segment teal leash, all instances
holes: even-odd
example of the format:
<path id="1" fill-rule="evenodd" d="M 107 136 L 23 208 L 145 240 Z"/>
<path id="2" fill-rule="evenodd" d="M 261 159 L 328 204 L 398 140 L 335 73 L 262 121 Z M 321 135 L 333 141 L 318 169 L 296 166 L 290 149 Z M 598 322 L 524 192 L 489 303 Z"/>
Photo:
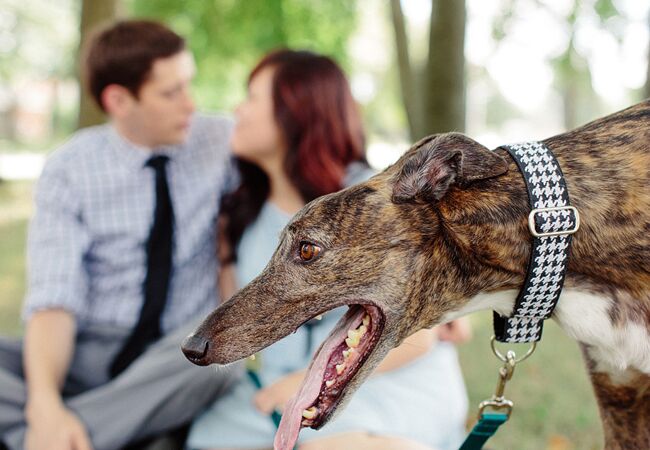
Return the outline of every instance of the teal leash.
<path id="1" fill-rule="evenodd" d="M 500 426 L 508 420 L 508 414 L 504 413 L 487 413 L 482 415 L 465 440 L 459 450 L 480 450 L 488 439 L 494 435 Z"/>
<path id="2" fill-rule="evenodd" d="M 258 374 L 253 370 L 247 368 L 247 374 L 250 379 L 254 385 L 258 390 L 262 389 L 263 385 L 260 379 Z M 275 409 L 270 416 L 277 430 L 281 420 L 281 414 Z"/>
<path id="3" fill-rule="evenodd" d="M 247 374 L 249 378 L 257 389 L 262 389 L 263 385 L 259 376 L 254 370 L 247 368 Z M 276 429 L 278 428 L 282 417 L 280 413 L 276 409 L 269 415 L 275 425 Z M 293 450 L 297 450 L 295 446 Z"/>
<path id="4" fill-rule="evenodd" d="M 499 427 L 505 423 L 510 417 L 514 405 L 512 401 L 504 398 L 505 385 L 511 379 L 514 372 L 515 365 L 529 357 L 534 351 L 536 347 L 535 341 L 523 357 L 516 359 L 515 352 L 511 350 L 507 351 L 505 356 L 498 351 L 495 345 L 496 339 L 493 335 L 491 339 L 491 347 L 493 352 L 504 364 L 499 370 L 499 377 L 497 383 L 496 391 L 491 398 L 480 403 L 479 406 L 478 421 L 469 434 L 459 449 L 460 450 L 481 450 L 486 441 L 495 434 Z M 498 411 L 489 413 L 484 412 L 488 408 Z M 505 412 L 497 412 L 501 410 Z"/>

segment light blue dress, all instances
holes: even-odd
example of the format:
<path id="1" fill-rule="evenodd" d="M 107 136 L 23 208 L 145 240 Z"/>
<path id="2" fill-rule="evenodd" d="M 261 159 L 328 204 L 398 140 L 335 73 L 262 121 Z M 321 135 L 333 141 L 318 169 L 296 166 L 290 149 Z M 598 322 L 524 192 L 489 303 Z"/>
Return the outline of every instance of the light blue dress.
<path id="1" fill-rule="evenodd" d="M 427 354 L 412 362 L 395 370 L 370 377 L 356 392 L 344 411 L 334 420 L 319 430 L 301 429 L 299 442 L 345 432 L 362 431 L 376 434 L 406 437 L 441 450 L 457 449 L 464 438 L 464 428 L 467 412 L 467 396 L 455 349 L 449 343 L 438 343 Z M 270 417 L 259 412 L 252 402 L 257 390 L 249 378 L 243 378 L 229 395 L 221 397 L 192 424 L 187 443 L 189 449 L 223 448 L 252 448 L 271 447 L 276 429 Z M 264 349 L 260 356 L 261 369 L 259 374 L 263 385 L 267 386 L 284 376 L 307 367 L 312 356 L 348 307 L 343 307 L 330 312 L 309 328 L 304 326 L 295 333 Z M 245 285 L 263 270 L 276 248 L 279 234 L 292 217 L 267 201 L 255 222 L 246 229 L 238 246 L 237 275 L 239 286 Z"/>

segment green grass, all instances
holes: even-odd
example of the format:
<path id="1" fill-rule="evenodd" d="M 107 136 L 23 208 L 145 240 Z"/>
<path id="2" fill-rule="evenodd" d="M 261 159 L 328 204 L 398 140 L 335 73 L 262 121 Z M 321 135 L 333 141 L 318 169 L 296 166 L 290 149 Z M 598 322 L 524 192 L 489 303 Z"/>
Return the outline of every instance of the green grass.
<path id="1" fill-rule="evenodd" d="M 595 402 L 577 344 L 566 336 L 553 322 L 547 321 L 542 341 L 533 355 L 516 367 L 512 380 L 506 385 L 505 396 L 516 404 L 511 418 L 488 443 L 486 448 L 504 450 L 585 450 L 602 448 L 602 433 Z M 30 213 L 32 183 L 0 182 L 0 294 L 0 334 L 20 335 L 21 331 L 19 313 L 25 288 L 24 253 L 27 220 Z M 498 369 L 501 364 L 492 353 L 489 342 L 492 333 L 490 312 L 476 313 L 471 318 L 474 328 L 474 339 L 460 347 L 460 356 L 470 400 L 470 422 L 474 422 L 478 403 L 492 395 L 496 386 Z M 516 346 L 515 351 L 522 355 L 526 346 Z M 498 346 L 504 353 L 506 347 Z M 431 407 L 443 408 L 444 404 Z"/>
<path id="2" fill-rule="evenodd" d="M 25 247 L 27 223 L 31 208 L 31 201 L 32 183 L 26 182 L 1 182 L 0 187 L 0 210 L 2 214 L 0 218 L 0 334 L 7 335 L 19 335 L 22 331 L 22 325 L 19 318 L 21 305 L 25 290 Z"/>

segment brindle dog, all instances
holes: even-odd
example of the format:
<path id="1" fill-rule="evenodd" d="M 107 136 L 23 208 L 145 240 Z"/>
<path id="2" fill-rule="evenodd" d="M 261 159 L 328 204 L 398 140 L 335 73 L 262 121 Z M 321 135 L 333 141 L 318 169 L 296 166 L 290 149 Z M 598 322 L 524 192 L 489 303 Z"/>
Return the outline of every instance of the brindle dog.
<path id="1" fill-rule="evenodd" d="M 526 272 L 532 242 L 526 220 L 530 209 L 522 175 L 505 149 L 491 151 L 460 133 L 433 135 L 415 144 L 396 164 L 364 183 L 318 199 L 305 206 L 284 230 L 278 249 L 262 274 L 212 313 L 185 342 L 182 349 L 194 364 L 228 363 L 248 356 L 291 333 L 305 321 L 343 304 L 351 307 L 314 358 L 300 392 L 287 406 L 276 440 L 276 449 L 291 449 L 302 426 L 321 427 L 388 353 L 412 333 L 480 309 L 491 309 L 508 316 Z M 553 316 L 563 329 L 580 342 L 600 408 L 607 449 L 650 449 L 650 100 L 545 141 L 562 166 L 572 203 L 581 212 L 582 226 L 574 236 L 565 287 Z"/>

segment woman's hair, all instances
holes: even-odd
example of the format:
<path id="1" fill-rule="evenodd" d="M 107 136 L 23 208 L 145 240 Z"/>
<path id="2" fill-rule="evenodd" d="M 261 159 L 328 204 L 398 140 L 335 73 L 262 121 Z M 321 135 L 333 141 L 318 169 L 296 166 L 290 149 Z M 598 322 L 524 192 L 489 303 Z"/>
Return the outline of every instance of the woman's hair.
<path id="1" fill-rule="evenodd" d="M 331 58 L 306 51 L 278 50 L 265 56 L 251 72 L 248 83 L 264 68 L 273 68 L 272 94 L 274 117 L 287 146 L 287 153 L 284 166 L 286 172 L 306 202 L 322 195 L 342 189 L 347 166 L 353 161 L 364 161 L 364 137 L 360 115 L 345 76 L 340 68 Z M 223 197 L 221 209 L 222 225 L 229 248 L 223 262 L 235 261 L 236 247 L 246 227 L 256 219 L 269 193 L 269 181 L 267 175 L 255 164 L 236 158 L 241 176 L 241 184 L 235 191 Z"/>

